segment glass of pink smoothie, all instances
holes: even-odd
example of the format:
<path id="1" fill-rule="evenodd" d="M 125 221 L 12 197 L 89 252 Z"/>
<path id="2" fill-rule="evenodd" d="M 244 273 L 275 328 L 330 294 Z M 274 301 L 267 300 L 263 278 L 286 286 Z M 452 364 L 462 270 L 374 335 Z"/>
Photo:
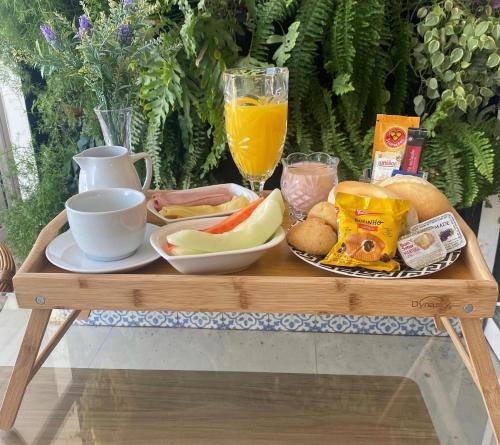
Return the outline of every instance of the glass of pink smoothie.
<path id="1" fill-rule="evenodd" d="M 288 204 L 290 217 L 295 220 L 305 218 L 312 207 L 319 202 L 326 201 L 330 190 L 338 183 L 337 170 L 339 159 L 328 154 L 320 152 L 309 153 L 311 154 L 299 153 L 293 153 L 282 159 L 283 165 L 283 171 L 281 179 L 281 190 L 284 197 Z"/>

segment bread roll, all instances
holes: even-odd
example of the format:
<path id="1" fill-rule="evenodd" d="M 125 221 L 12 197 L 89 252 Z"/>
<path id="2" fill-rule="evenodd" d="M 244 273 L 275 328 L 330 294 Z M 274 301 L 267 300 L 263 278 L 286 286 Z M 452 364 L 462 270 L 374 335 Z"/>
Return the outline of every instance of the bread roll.
<path id="1" fill-rule="evenodd" d="M 417 211 L 419 221 L 422 222 L 446 212 L 451 211 L 452 207 L 450 202 L 442 192 L 429 182 L 419 177 L 406 175 L 398 175 L 393 177 L 382 180 L 377 185 L 393 193 L 394 193 L 411 202 Z"/>
<path id="2" fill-rule="evenodd" d="M 334 197 L 336 193 L 341 192 L 365 197 L 382 198 L 402 199 L 401 197 L 389 190 L 387 190 L 374 184 L 355 181 L 342 181 L 331 190 L 327 201 L 333 204 L 335 203 Z"/>
<path id="3" fill-rule="evenodd" d="M 337 241 L 337 237 L 336 233 L 330 225 L 326 223 L 323 219 L 311 217 L 304 221 L 298 223 L 291 228 L 287 235 L 287 242 L 297 249 L 313 255 L 327 255 Z"/>
<path id="4" fill-rule="evenodd" d="M 407 199 L 403 196 L 399 194 L 394 190 L 382 187 L 379 184 L 381 183 L 374 184 L 355 181 L 342 181 L 330 191 L 328 198 L 328 202 L 335 204 L 335 194 L 339 192 L 347 193 L 365 197 L 397 199 Z M 406 225 L 402 233 L 409 233 L 409 228 L 421 221 L 417 213 L 416 209 L 413 207 L 408 211 Z M 411 203 L 414 205 L 412 201 L 408 199 Z"/>
<path id="5" fill-rule="evenodd" d="M 308 214 L 308 218 L 314 217 L 322 219 L 330 225 L 335 230 L 337 230 L 337 217 L 336 210 L 334 205 L 328 202 L 319 202 L 311 208 Z"/>

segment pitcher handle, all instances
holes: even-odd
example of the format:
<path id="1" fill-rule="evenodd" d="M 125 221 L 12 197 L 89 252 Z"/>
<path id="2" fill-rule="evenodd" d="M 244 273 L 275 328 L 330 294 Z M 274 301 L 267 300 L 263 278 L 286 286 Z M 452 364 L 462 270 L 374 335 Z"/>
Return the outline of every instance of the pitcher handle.
<path id="1" fill-rule="evenodd" d="M 150 187 L 151 182 L 152 178 L 152 161 L 150 155 L 144 152 L 141 153 L 133 154 L 130 155 L 132 162 L 133 163 L 134 163 L 141 159 L 144 159 L 146 164 L 146 177 L 144 183 L 142 187 L 142 191 L 147 191 Z"/>

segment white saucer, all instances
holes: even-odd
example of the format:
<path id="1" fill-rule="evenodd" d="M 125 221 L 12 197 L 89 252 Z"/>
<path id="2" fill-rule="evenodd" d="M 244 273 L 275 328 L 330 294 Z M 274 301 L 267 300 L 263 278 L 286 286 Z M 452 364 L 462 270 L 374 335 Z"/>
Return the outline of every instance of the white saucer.
<path id="1" fill-rule="evenodd" d="M 160 256 L 151 245 L 149 240 L 152 233 L 158 229 L 158 226 L 148 223 L 146 227 L 146 231 L 143 243 L 133 255 L 121 260 L 105 262 L 91 260 L 84 254 L 76 244 L 70 229 L 54 239 L 46 248 L 46 256 L 51 263 L 62 269 L 74 272 L 83 273 L 102 273 L 123 272 L 133 270 L 139 268 L 148 264 L 159 258 Z"/>

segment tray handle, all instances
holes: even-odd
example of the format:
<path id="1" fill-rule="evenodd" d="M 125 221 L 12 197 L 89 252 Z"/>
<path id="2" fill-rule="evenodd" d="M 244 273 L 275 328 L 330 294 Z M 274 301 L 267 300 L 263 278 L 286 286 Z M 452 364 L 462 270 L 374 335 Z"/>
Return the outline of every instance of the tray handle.
<path id="1" fill-rule="evenodd" d="M 464 257 L 464 262 L 471 273 L 476 280 L 486 280 L 496 282 L 483 256 L 476 236 L 472 230 L 463 219 L 456 211 L 455 209 L 451 209 L 466 239 L 467 243 L 462 253 Z"/>
<path id="2" fill-rule="evenodd" d="M 18 273 L 33 272 L 36 266 L 45 256 L 45 250 L 49 243 L 58 235 L 60 230 L 67 221 L 67 217 L 66 210 L 63 210 L 51 221 L 43 228 L 38 236 L 36 241 L 28 256 L 19 269 Z"/>

